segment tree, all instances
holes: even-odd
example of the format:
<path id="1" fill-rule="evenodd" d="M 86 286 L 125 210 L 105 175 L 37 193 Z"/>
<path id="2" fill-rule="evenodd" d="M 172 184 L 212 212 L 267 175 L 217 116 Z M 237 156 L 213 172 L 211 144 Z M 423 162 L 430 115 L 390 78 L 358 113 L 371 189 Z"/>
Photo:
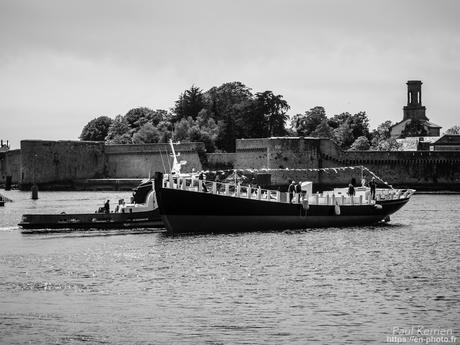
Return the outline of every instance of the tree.
<path id="1" fill-rule="evenodd" d="M 207 109 L 214 114 L 213 118 L 220 121 L 230 114 L 235 114 L 235 111 L 240 103 L 252 100 L 253 96 L 250 89 L 240 82 L 227 82 L 218 87 L 214 87 L 207 91 L 206 91 L 204 95 Z"/>
<path id="2" fill-rule="evenodd" d="M 194 125 L 194 120 L 190 117 L 186 118 L 184 118 L 175 124 L 173 135 L 173 140 L 176 141 L 184 141 L 188 139 L 188 133 L 190 128 Z"/>
<path id="3" fill-rule="evenodd" d="M 372 146 L 372 150 L 381 151 L 397 151 L 401 150 L 402 146 L 402 144 L 398 143 L 396 139 L 392 138 L 388 138 L 388 139 L 378 142 L 377 146 Z"/>
<path id="4" fill-rule="evenodd" d="M 360 136 L 354 141 L 350 148 L 350 150 L 354 150 L 354 151 L 358 150 L 362 151 L 365 150 L 369 150 L 370 146 L 369 139 L 365 136 Z"/>
<path id="5" fill-rule="evenodd" d="M 80 136 L 80 140 L 97 141 L 104 141 L 108 133 L 110 127 L 113 121 L 112 119 L 106 116 L 99 116 L 86 124 L 83 129 Z"/>
<path id="6" fill-rule="evenodd" d="M 156 127 L 158 130 L 160 134 L 159 142 L 162 143 L 168 143 L 172 136 L 173 129 L 173 125 L 170 121 L 166 120 L 162 120 L 164 121 L 159 122 L 157 126 Z"/>
<path id="7" fill-rule="evenodd" d="M 264 120 L 265 120 L 266 136 L 282 136 L 286 134 L 285 125 L 288 118 L 286 114 L 290 107 L 286 101 L 281 98 L 284 98 L 280 95 L 276 95 L 271 91 L 266 91 L 261 93 L 257 93 L 255 98 L 256 108 L 258 111 L 262 112 Z"/>
<path id="8" fill-rule="evenodd" d="M 198 116 L 196 120 L 194 120 L 190 117 L 182 119 L 176 124 L 175 129 L 173 135 L 174 140 L 180 141 L 199 142 L 204 142 L 207 152 L 214 152 L 216 139 L 219 131 L 218 126 L 212 118 L 206 118 L 203 114 Z"/>
<path id="9" fill-rule="evenodd" d="M 361 136 L 365 136 L 369 139 L 370 138 L 369 127 L 369 121 L 366 112 L 362 111 L 351 116 L 351 121 L 350 125 L 352 132 L 354 138 L 357 138 Z"/>
<path id="10" fill-rule="evenodd" d="M 369 121 L 366 112 L 362 111 L 352 115 L 347 112 L 342 113 L 334 116 L 328 120 L 328 125 L 333 129 L 337 129 L 345 123 L 350 127 L 353 137 L 357 138 L 361 136 L 365 136 L 370 140 L 369 125 Z"/>
<path id="11" fill-rule="evenodd" d="M 373 131 L 371 135 L 372 139 L 371 140 L 371 145 L 372 149 L 377 149 L 377 146 L 378 148 L 380 142 L 387 140 L 391 137 L 390 131 L 390 127 L 394 124 L 389 120 L 382 123 L 375 129 Z"/>
<path id="12" fill-rule="evenodd" d="M 458 125 L 456 125 L 448 129 L 445 133 L 445 134 L 456 135 L 460 135 L 460 126 Z"/>
<path id="13" fill-rule="evenodd" d="M 216 146 L 221 149 L 227 152 L 235 152 L 235 139 L 238 137 L 243 137 L 247 130 L 246 120 L 248 113 L 248 109 L 252 106 L 253 96 L 250 89 L 240 82 L 232 82 L 230 83 L 225 83 L 218 87 L 214 87 L 205 92 L 206 109 L 212 118 L 216 121 L 219 128 L 219 133 L 216 139 Z"/>
<path id="14" fill-rule="evenodd" d="M 235 152 L 236 146 L 235 140 L 237 136 L 236 135 L 236 128 L 235 121 L 230 114 L 227 114 L 225 119 L 218 122 L 219 129 L 219 133 L 216 139 L 216 146 L 224 151 L 229 152 Z"/>
<path id="15" fill-rule="evenodd" d="M 149 114 L 149 121 L 154 125 L 152 126 L 157 126 L 162 122 L 166 122 L 171 123 L 173 117 L 171 113 L 165 110 L 161 109 L 156 109 L 158 110 L 155 110 Z"/>
<path id="16" fill-rule="evenodd" d="M 167 142 L 171 136 L 172 126 L 171 121 L 171 114 L 165 110 L 159 109 L 155 110 L 145 107 L 140 107 L 129 110 L 125 116 L 118 115 L 111 125 L 106 136 L 106 142 L 114 144 L 142 143 L 161 142 Z"/>
<path id="17" fill-rule="evenodd" d="M 146 107 L 137 107 L 139 108 L 134 108 L 128 111 L 124 118 L 128 126 L 135 132 L 142 126 L 146 123 L 153 120 L 152 119 L 156 116 L 155 112 L 151 109 Z"/>
<path id="18" fill-rule="evenodd" d="M 424 125 L 423 122 L 417 119 L 411 119 L 406 125 L 402 132 L 401 133 L 401 137 L 403 138 L 408 137 L 425 136 L 428 134 L 427 130 Z"/>
<path id="19" fill-rule="evenodd" d="M 128 144 L 132 143 L 131 135 L 129 134 L 130 128 L 124 117 L 119 114 L 114 120 L 110 126 L 106 138 L 106 142 L 112 144 Z"/>
<path id="20" fill-rule="evenodd" d="M 337 128 L 333 130 L 333 137 L 339 146 L 344 149 L 348 149 L 355 140 L 354 138 L 351 124 L 352 122 L 351 118 L 349 118 Z"/>
<path id="21" fill-rule="evenodd" d="M 191 127 L 188 133 L 190 141 L 193 142 L 203 142 L 205 146 L 206 150 L 206 152 L 211 153 L 215 151 L 215 140 L 205 131 L 204 131 L 197 126 L 192 126 L 194 127 Z"/>
<path id="22" fill-rule="evenodd" d="M 160 138 L 160 133 L 158 129 L 154 127 L 151 123 L 145 123 L 139 130 L 139 131 L 134 134 L 132 140 L 134 144 L 138 144 L 155 143 L 159 142 Z"/>
<path id="23" fill-rule="evenodd" d="M 344 113 L 337 114 L 332 117 L 333 118 L 328 119 L 328 124 L 332 129 L 336 129 L 341 125 L 347 120 L 353 116 L 351 114 L 347 112 L 342 112 Z"/>
<path id="24" fill-rule="evenodd" d="M 321 122 L 316 128 L 314 132 L 313 131 L 312 136 L 316 137 L 327 138 L 332 138 L 333 136 L 333 131 L 331 127 L 329 125 L 327 120 L 325 119 L 321 121 Z"/>
<path id="25" fill-rule="evenodd" d="M 402 145 L 397 142 L 396 139 L 392 138 L 391 137 L 390 129 L 393 123 L 389 120 L 382 123 L 372 132 L 371 137 L 372 137 L 371 144 L 371 150 L 384 151 L 396 151 L 400 150 Z"/>
<path id="26" fill-rule="evenodd" d="M 317 107 L 311 108 L 308 112 L 306 110 L 304 115 L 298 114 L 293 117 L 292 124 L 293 128 L 298 136 L 308 136 L 312 134 L 321 123 L 322 121 L 327 120 L 326 113 L 324 107 L 320 106 L 315 106 Z"/>
<path id="27" fill-rule="evenodd" d="M 189 90 L 185 90 L 179 97 L 174 106 L 173 111 L 175 115 L 175 122 L 183 118 L 192 117 L 194 120 L 198 115 L 198 114 L 205 106 L 205 101 L 203 93 L 201 89 L 193 85 Z"/>
<path id="28" fill-rule="evenodd" d="M 219 132 L 219 128 L 214 119 L 207 116 L 206 111 L 201 111 L 203 112 L 200 112 L 195 122 L 196 124 L 201 130 L 206 132 L 213 141 L 216 139 Z"/>

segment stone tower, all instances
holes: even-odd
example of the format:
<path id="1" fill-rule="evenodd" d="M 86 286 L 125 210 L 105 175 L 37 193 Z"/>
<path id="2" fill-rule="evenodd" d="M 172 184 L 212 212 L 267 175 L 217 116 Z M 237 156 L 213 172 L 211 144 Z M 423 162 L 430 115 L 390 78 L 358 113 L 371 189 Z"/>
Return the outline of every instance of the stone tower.
<path id="1" fill-rule="evenodd" d="M 407 106 L 404 106 L 403 110 L 404 114 L 403 121 L 409 119 L 417 119 L 422 121 L 426 121 L 430 120 L 426 117 L 426 107 L 422 105 L 422 97 L 421 88 L 422 82 L 417 80 L 411 80 L 407 82 Z"/>

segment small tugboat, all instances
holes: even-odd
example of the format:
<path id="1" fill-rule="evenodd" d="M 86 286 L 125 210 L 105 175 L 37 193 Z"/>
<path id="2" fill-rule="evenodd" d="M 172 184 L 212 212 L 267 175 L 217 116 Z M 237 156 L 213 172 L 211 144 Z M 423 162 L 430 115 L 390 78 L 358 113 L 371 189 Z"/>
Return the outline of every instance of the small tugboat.
<path id="1" fill-rule="evenodd" d="M 149 178 L 141 183 L 134 191 L 132 199 L 130 203 L 126 203 L 122 200 L 120 200 L 114 211 L 110 212 L 108 202 L 105 207 L 101 207 L 94 213 L 88 213 L 68 214 L 64 212 L 57 214 L 24 214 L 21 221 L 18 225 L 22 228 L 22 233 L 31 232 L 35 232 L 39 229 L 46 231 L 53 229 L 122 229 L 145 228 L 162 228 L 163 224 L 160 217 L 154 191 L 154 182 Z M 189 177 L 193 175 L 181 173 L 181 166 L 187 163 L 184 161 L 178 161 L 172 141 L 170 141 L 173 159 L 171 171 L 171 176 L 185 176 Z"/>
<path id="2" fill-rule="evenodd" d="M 22 216 L 22 220 L 18 225 L 22 228 L 24 233 L 24 230 L 51 229 L 112 229 L 153 228 L 162 227 L 163 225 L 160 218 L 153 188 L 153 181 L 148 179 L 135 188 L 131 203 L 125 203 L 121 199 L 114 212 L 110 213 L 106 208 L 102 207 L 95 213 L 71 214 L 64 213 L 58 214 L 26 214 Z"/>
<path id="3" fill-rule="evenodd" d="M 12 200 L 1 194 L 0 195 L 0 207 L 6 206 L 5 205 L 5 203 L 8 202 L 12 202 Z"/>
<path id="4" fill-rule="evenodd" d="M 221 183 L 170 176 L 165 176 L 161 173 L 155 173 L 155 191 L 161 217 L 168 233 L 212 233 L 233 232 L 287 230 L 323 227 L 334 227 L 360 225 L 367 225 L 389 220 L 389 216 L 406 204 L 415 191 L 411 189 L 376 189 L 375 196 L 371 196 L 370 187 L 356 187 L 356 195 L 348 195 L 345 187 L 319 193 L 312 193 L 312 182 L 302 183 L 301 193 L 286 193 L 230 183 Z"/>

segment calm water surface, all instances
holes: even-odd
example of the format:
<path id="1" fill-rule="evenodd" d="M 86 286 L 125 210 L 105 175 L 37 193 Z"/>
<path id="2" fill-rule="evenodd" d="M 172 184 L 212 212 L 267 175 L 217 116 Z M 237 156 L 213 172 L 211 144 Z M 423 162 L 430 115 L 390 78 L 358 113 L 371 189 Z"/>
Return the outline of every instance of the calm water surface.
<path id="1" fill-rule="evenodd" d="M 31 201 L 29 193 L 1 192 L 16 201 L 0 209 L 0 344 L 292 344 L 321 343 L 354 344 L 385 343 L 395 327 L 449 328 L 460 339 L 460 195 L 416 195 L 403 209 L 393 216 L 389 225 L 371 227 L 220 235 L 172 237 L 147 229 L 131 233 L 127 231 L 84 231 L 59 234 L 20 234 L 16 225 L 24 212 L 92 212 L 107 199 L 129 198 L 129 193 L 87 192 L 41 192 L 39 201 Z"/>

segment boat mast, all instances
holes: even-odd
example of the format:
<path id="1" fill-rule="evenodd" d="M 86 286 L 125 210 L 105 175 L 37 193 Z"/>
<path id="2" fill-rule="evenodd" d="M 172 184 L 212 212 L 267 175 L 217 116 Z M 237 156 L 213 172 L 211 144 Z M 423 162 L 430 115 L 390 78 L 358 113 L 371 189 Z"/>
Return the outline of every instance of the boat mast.
<path id="1" fill-rule="evenodd" d="M 170 144 L 172 152 L 173 159 L 173 163 L 171 171 L 171 173 L 174 173 L 179 174 L 181 169 L 181 165 L 183 165 L 179 162 L 178 162 L 176 153 L 175 152 L 172 140 L 170 138 Z"/>

